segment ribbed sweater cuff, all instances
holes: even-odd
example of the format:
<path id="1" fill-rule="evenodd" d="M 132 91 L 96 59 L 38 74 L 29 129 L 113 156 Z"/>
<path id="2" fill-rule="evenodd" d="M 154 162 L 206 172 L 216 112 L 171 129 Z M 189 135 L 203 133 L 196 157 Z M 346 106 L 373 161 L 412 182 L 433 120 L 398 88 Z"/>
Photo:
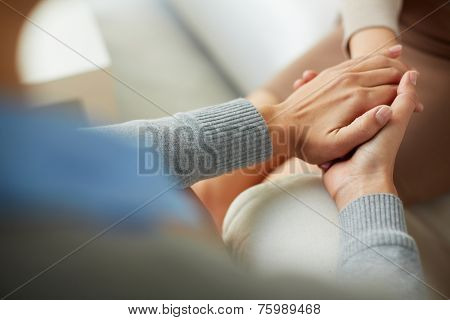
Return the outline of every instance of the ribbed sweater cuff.
<path id="1" fill-rule="evenodd" d="M 198 110 L 188 115 L 195 120 L 196 124 L 200 131 L 200 137 L 214 152 L 216 156 L 215 167 L 217 173 L 229 172 L 233 169 L 247 167 L 266 160 L 272 155 L 272 147 L 271 140 L 266 123 L 259 112 L 255 108 L 252 103 L 245 99 L 237 99 L 226 103 Z"/>
<path id="2" fill-rule="evenodd" d="M 401 200 L 393 194 L 372 194 L 360 198 L 352 202 L 340 213 L 339 218 L 342 229 L 341 243 L 343 250 L 343 254 L 342 258 L 344 261 L 358 252 L 372 247 L 385 246 L 401 246 L 415 250 L 415 242 L 407 233 L 403 207 Z"/>

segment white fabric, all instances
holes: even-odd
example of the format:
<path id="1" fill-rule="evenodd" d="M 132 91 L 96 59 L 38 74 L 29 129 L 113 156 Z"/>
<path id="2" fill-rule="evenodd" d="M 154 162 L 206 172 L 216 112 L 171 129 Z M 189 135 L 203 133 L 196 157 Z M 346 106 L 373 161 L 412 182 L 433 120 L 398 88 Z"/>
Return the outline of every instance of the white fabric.
<path id="1" fill-rule="evenodd" d="M 338 211 L 333 201 L 324 188 L 319 175 L 296 175 L 273 180 L 276 185 L 269 182 L 252 187 L 237 197 L 228 210 L 223 227 L 223 238 L 226 244 L 231 248 L 232 252 L 241 263 L 263 274 L 290 274 L 299 273 L 323 278 L 334 279 L 337 261 L 339 233 L 338 222 Z"/>
<path id="2" fill-rule="evenodd" d="M 269 182 L 252 187 L 237 197 L 229 208 L 224 221 L 223 232 L 223 239 L 236 259 L 253 270 L 265 275 L 293 273 L 307 274 L 330 280 L 334 279 L 337 262 L 339 229 L 336 225 L 338 221 L 338 211 L 322 184 L 320 176 L 314 175 L 295 175 L 280 177 L 275 180 L 276 185 Z M 431 285 L 445 292 L 448 281 L 448 256 L 449 240 L 448 229 L 450 221 L 450 194 L 424 204 L 415 206 L 406 211 L 406 218 L 409 232 L 417 242 L 427 280 Z"/>
<path id="3" fill-rule="evenodd" d="M 18 68 L 23 84 L 36 84 L 60 79 L 92 71 L 96 71 L 100 68 L 106 68 L 110 66 L 110 58 L 95 20 L 94 16 L 85 1 L 71 0 L 62 1 L 54 0 L 46 0 L 40 2 L 30 15 L 30 20 L 25 23 L 19 40 L 18 59 Z M 66 46 L 76 50 L 78 54 L 67 48 Z"/>
<path id="4" fill-rule="evenodd" d="M 307 50 L 334 27 L 339 13 L 339 0 L 285 0 L 281 1 L 267 0 L 169 0 L 176 11 L 195 36 L 214 57 L 227 74 L 243 92 L 248 92 L 260 86 L 283 67 Z"/>

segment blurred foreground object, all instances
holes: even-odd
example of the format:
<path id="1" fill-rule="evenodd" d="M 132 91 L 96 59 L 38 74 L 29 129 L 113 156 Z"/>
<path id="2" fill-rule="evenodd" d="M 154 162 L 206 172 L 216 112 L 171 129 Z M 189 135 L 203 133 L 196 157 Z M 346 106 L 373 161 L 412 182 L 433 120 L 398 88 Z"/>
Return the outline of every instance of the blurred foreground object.
<path id="1" fill-rule="evenodd" d="M 114 96 L 114 79 L 103 70 L 109 71 L 111 61 L 98 27 L 90 8 L 84 1 L 70 0 L 65 1 L 51 0 L 46 0 L 38 3 L 26 19 L 18 42 L 17 55 L 17 65 L 20 83 L 24 85 L 26 94 L 30 97 L 34 105 L 46 105 L 75 100 L 82 104 L 90 122 L 101 123 L 110 122 L 117 119 L 117 113 Z"/>

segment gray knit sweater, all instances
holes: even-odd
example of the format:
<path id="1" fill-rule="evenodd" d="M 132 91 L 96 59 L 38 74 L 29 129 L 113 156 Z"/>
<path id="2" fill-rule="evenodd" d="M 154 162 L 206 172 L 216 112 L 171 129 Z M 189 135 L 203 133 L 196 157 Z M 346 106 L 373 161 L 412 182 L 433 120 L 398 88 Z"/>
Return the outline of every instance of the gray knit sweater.
<path id="1" fill-rule="evenodd" d="M 139 120 L 111 126 L 96 128 L 101 132 L 118 136 L 133 143 L 140 143 L 141 147 L 150 146 L 158 150 L 164 165 L 169 174 L 178 178 L 182 187 L 188 187 L 199 180 L 220 175 L 234 169 L 248 166 L 264 161 L 271 156 L 271 142 L 265 122 L 259 113 L 248 100 L 239 99 L 227 103 L 157 120 Z M 424 298 L 425 286 L 422 280 L 421 266 L 415 241 L 407 234 L 402 203 L 396 196 L 389 194 L 375 194 L 362 197 L 348 205 L 340 214 L 341 233 L 340 266 L 341 275 L 345 282 L 363 286 L 381 284 L 381 289 L 386 290 L 395 297 L 410 298 Z"/>

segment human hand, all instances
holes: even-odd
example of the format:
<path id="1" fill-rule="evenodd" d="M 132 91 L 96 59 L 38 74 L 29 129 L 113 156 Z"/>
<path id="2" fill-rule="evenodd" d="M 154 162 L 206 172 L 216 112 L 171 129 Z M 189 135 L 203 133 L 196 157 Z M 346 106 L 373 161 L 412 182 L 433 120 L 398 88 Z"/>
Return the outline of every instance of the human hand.
<path id="1" fill-rule="evenodd" d="M 293 90 L 295 91 L 305 84 L 309 82 L 315 78 L 318 74 L 319 73 L 314 70 L 307 70 L 303 72 L 302 77 L 302 78 L 297 79 L 293 84 Z"/>
<path id="2" fill-rule="evenodd" d="M 396 156 L 410 119 L 413 112 L 418 108 L 420 111 L 423 107 L 417 98 L 415 85 L 418 74 L 416 71 L 409 71 L 403 77 L 398 89 L 398 95 L 394 101 L 391 108 L 387 106 L 380 106 L 387 118 L 391 118 L 388 124 L 371 140 L 360 146 L 352 156 L 348 159 L 331 165 L 328 169 L 324 167 L 325 172 L 323 176 L 324 185 L 335 201 L 339 210 L 341 210 L 352 201 L 362 196 L 377 193 L 389 193 L 396 194 L 393 178 L 394 167 Z"/>
<path id="3" fill-rule="evenodd" d="M 381 104 L 390 104 L 396 96 L 397 84 L 407 67 L 395 58 L 400 56 L 401 50 L 387 50 L 381 54 L 358 60 L 350 60 L 322 72 L 309 82 L 304 84 L 287 99 L 278 105 L 261 112 L 267 123 L 271 134 L 275 153 L 282 153 L 288 156 L 296 156 L 312 164 L 320 164 L 343 156 L 357 146 L 372 138 L 389 120 L 383 116 L 383 112 L 378 113 Z"/>

